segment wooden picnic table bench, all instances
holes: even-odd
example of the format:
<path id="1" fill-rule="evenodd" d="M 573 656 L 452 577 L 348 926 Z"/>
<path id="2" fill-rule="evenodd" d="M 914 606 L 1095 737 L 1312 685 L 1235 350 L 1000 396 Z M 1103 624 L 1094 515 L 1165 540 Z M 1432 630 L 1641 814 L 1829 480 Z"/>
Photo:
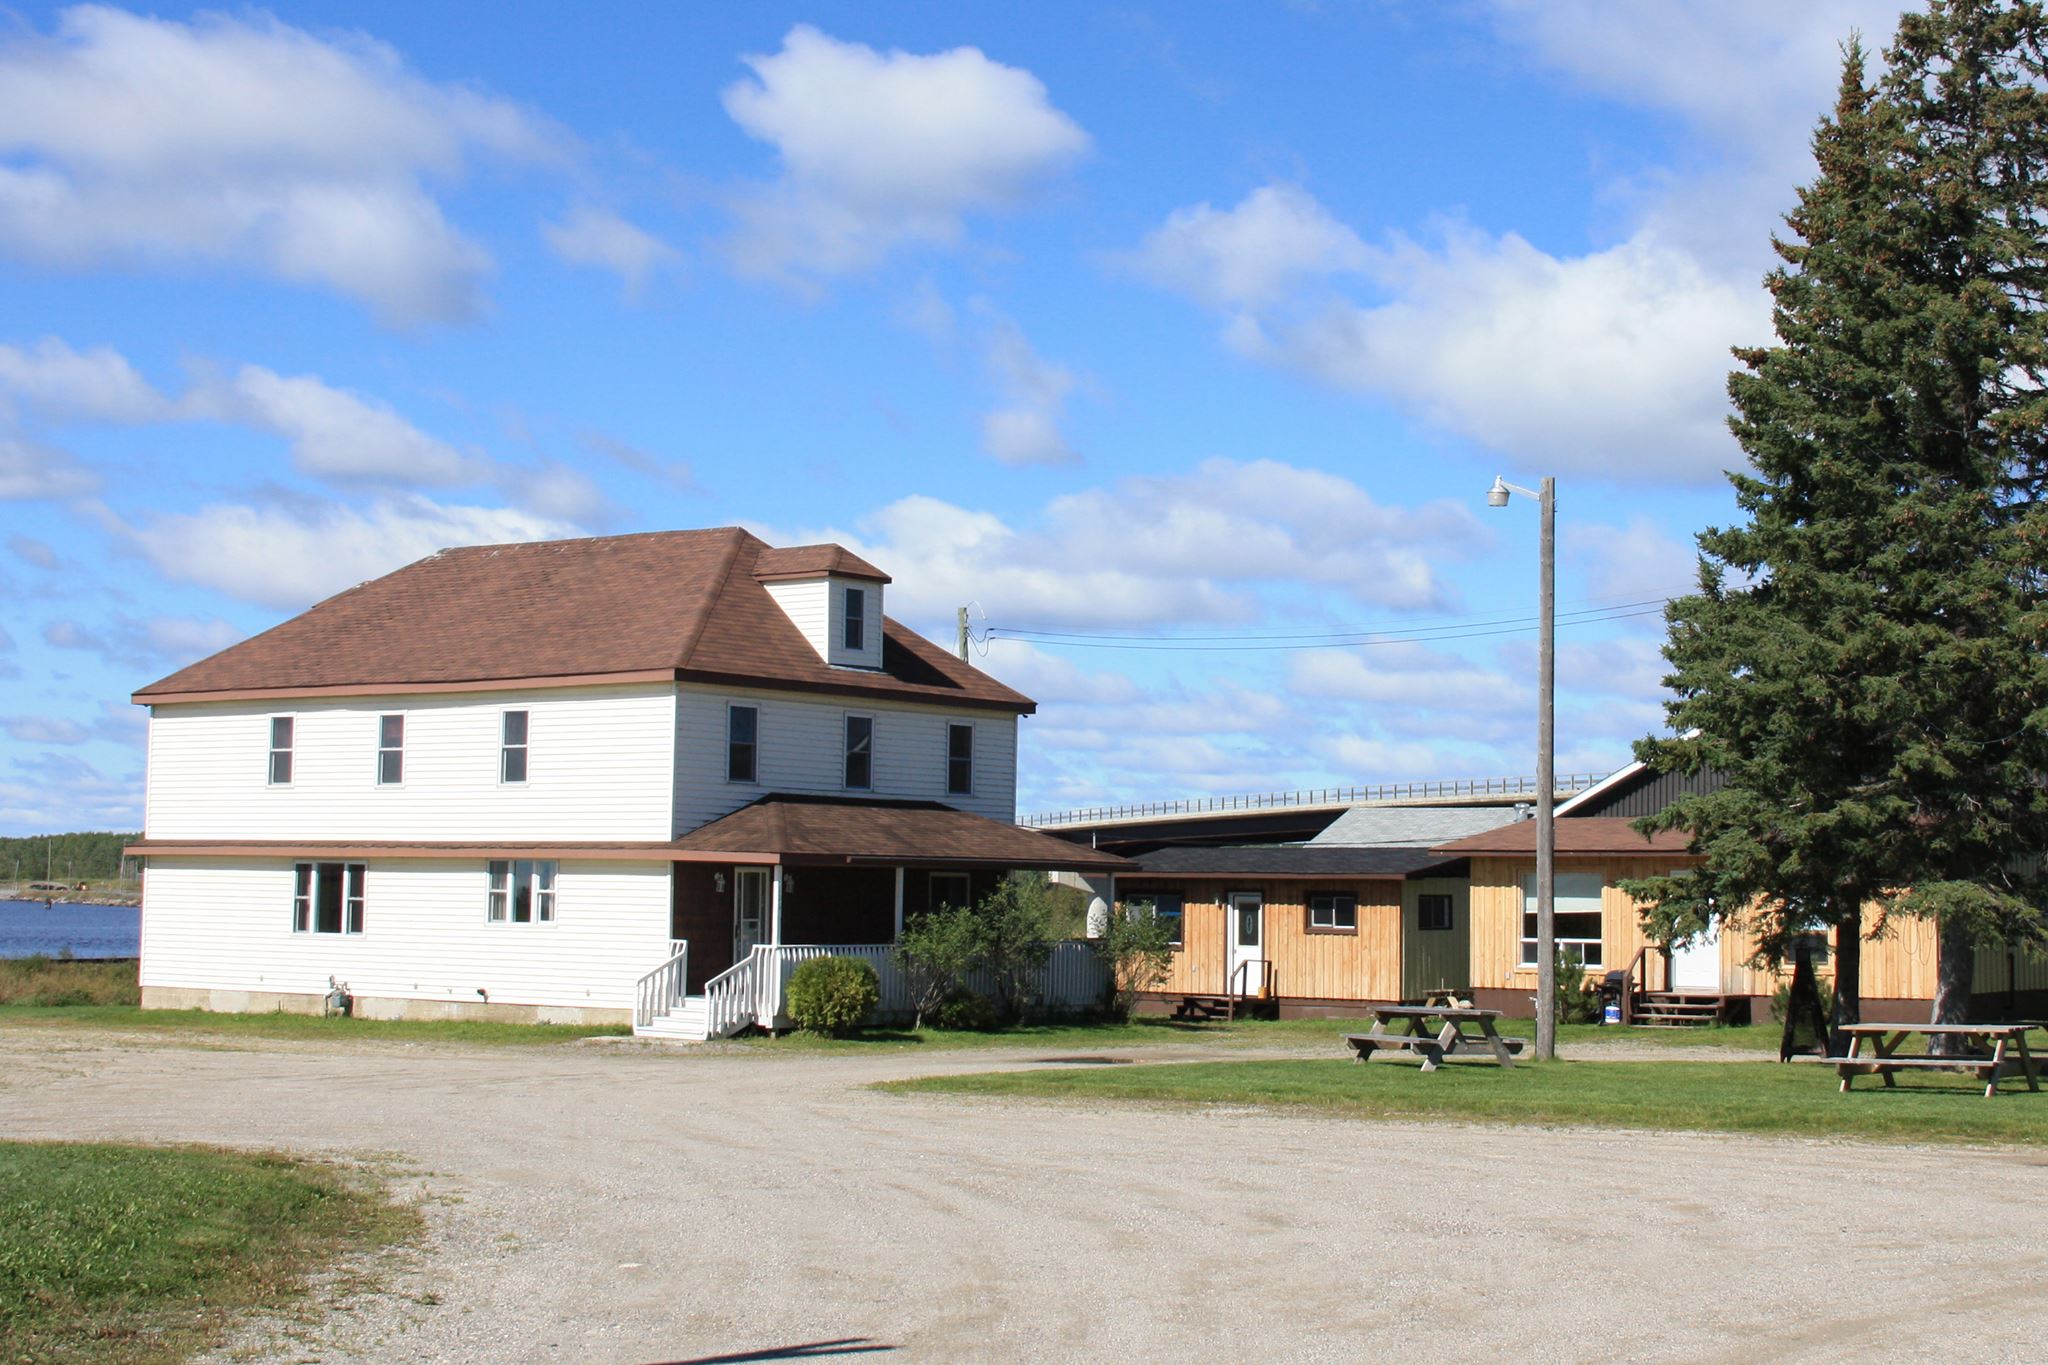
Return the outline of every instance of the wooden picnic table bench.
<path id="1" fill-rule="evenodd" d="M 1406 1052 L 1422 1056 L 1422 1071 L 1435 1071 L 1446 1057 L 1464 1055 L 1496 1062 L 1504 1068 L 1513 1067 L 1513 1055 L 1523 1049 L 1522 1039 L 1502 1039 L 1494 1025 L 1502 1011 L 1467 1007 L 1386 1005 L 1374 1007 L 1375 1022 L 1368 1033 L 1342 1035 L 1360 1062 L 1369 1061 L 1376 1051 Z"/>
<path id="2" fill-rule="evenodd" d="M 2038 1075 L 2043 1064 L 2030 1053 L 2025 1036 L 2034 1025 L 2026 1023 L 1978 1024 L 1910 1024 L 1880 1023 L 1843 1025 L 1839 1031 L 1852 1039 L 1848 1055 L 1794 1059 L 1836 1066 L 1841 1094 L 1849 1092 L 1855 1076 L 1879 1074 L 1887 1087 L 1895 1087 L 1895 1073 L 1906 1069 L 1946 1070 L 1973 1073 L 1984 1085 L 1985 1097 L 1995 1096 L 2000 1079 L 2017 1074 L 2025 1078 L 2029 1090 L 2039 1092 Z M 1899 1047 L 1916 1034 L 1931 1040 L 1939 1037 L 1960 1038 L 1983 1045 L 1988 1051 L 1945 1055 L 1898 1052 Z"/>

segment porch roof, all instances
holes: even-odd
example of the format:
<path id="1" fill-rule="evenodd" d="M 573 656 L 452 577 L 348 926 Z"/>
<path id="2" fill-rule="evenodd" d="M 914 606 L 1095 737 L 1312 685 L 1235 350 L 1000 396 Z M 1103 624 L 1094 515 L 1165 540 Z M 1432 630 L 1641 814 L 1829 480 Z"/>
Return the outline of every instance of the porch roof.
<path id="1" fill-rule="evenodd" d="M 1554 821 L 1558 854 L 1593 854 L 1619 856 L 1684 856 L 1690 852 L 1691 834 L 1684 830 L 1663 830 L 1647 838 L 1635 830 L 1631 819 L 1619 817 L 1571 817 Z M 1435 846 L 1435 853 L 1459 856 L 1475 854 L 1525 854 L 1533 858 L 1536 851 L 1537 820 L 1526 820 Z"/>
<path id="2" fill-rule="evenodd" d="M 729 854 L 735 861 L 772 859 L 783 863 L 965 865 L 1112 872 L 1130 872 L 1137 865 L 1118 856 L 936 803 L 772 794 L 681 837 L 672 845 L 680 854 Z"/>

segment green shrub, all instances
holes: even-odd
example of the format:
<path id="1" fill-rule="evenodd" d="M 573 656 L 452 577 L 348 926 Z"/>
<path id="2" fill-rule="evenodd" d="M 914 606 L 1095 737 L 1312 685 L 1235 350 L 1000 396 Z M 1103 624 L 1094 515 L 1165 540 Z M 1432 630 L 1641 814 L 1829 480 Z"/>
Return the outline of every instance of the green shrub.
<path id="1" fill-rule="evenodd" d="M 1602 1002 L 1597 984 L 1591 982 L 1582 960 L 1575 951 L 1560 949 L 1558 953 L 1556 1001 L 1558 1023 L 1595 1023 L 1602 1018 Z"/>
<path id="2" fill-rule="evenodd" d="M 918 1028 L 928 1019 L 934 1018 L 941 1005 L 961 990 L 960 980 L 982 963 L 984 934 L 981 918 L 971 907 L 945 907 L 910 918 L 895 949 L 895 959 L 907 976 Z"/>
<path id="3" fill-rule="evenodd" d="M 1777 1024 L 1783 1026 L 1789 1007 L 1791 987 L 1791 976 L 1781 978 L 1774 992 L 1770 1018 Z M 1822 1019 L 1829 1020 L 1833 1019 L 1834 995 L 1832 979 L 1818 976 L 1815 983 L 1821 1007 Z"/>
<path id="4" fill-rule="evenodd" d="M 787 988 L 787 1012 L 801 1030 L 833 1036 L 844 1036 L 858 1029 L 878 1005 L 880 998 L 879 980 L 873 967 L 864 960 L 835 955 L 802 962 L 792 973 Z"/>
<path id="5" fill-rule="evenodd" d="M 933 1014 L 934 1025 L 941 1030 L 992 1032 L 999 1026 L 999 1019 L 996 1007 L 988 998 L 969 990 L 962 989 L 954 992 L 937 1007 Z"/>
<path id="6" fill-rule="evenodd" d="M 1124 1022 L 1130 1018 L 1138 993 L 1156 988 L 1170 973 L 1173 957 L 1172 932 L 1167 922 L 1146 906 L 1118 906 L 1112 911 L 1103 937 L 1094 944 L 1097 952 L 1109 969 L 1111 979 L 1107 1004 L 1113 1017 Z"/>

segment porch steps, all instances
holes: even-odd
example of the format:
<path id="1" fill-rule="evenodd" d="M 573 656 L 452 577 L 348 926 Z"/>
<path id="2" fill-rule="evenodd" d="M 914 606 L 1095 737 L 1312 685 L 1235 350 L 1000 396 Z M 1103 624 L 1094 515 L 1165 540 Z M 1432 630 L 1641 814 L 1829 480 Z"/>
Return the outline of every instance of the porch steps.
<path id="1" fill-rule="evenodd" d="M 1233 1021 L 1239 1018 L 1277 1017 L 1277 1001 L 1227 995 L 1186 995 L 1182 999 L 1170 1017 L 1185 1022 Z"/>
<path id="2" fill-rule="evenodd" d="M 1728 1010 L 1728 1000 L 1724 995 L 1692 992 L 1646 992 L 1639 996 L 1632 1012 L 1632 1026 L 1644 1028 L 1699 1028 L 1711 1026 L 1723 1020 Z"/>
<path id="3" fill-rule="evenodd" d="M 671 1011 L 656 1017 L 648 1024 L 636 1027 L 635 1036 L 702 1042 L 709 1039 L 709 1007 L 704 995 L 686 996 L 681 1004 Z"/>

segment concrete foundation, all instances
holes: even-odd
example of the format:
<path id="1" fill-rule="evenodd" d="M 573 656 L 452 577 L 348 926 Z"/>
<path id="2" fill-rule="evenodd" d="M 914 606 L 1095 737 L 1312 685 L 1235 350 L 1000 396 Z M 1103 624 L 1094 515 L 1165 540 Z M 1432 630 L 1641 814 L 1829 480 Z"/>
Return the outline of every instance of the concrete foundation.
<path id="1" fill-rule="evenodd" d="M 386 1020 L 473 1020 L 490 1022 L 592 1025 L 632 1023 L 631 1010 L 568 1006 L 425 1000 L 355 995 L 352 1001 L 356 1017 Z M 246 991 L 145 985 L 140 992 L 143 1009 L 202 1010 L 225 1013 L 283 1013 L 319 1015 L 324 1009 L 324 994 Z"/>

